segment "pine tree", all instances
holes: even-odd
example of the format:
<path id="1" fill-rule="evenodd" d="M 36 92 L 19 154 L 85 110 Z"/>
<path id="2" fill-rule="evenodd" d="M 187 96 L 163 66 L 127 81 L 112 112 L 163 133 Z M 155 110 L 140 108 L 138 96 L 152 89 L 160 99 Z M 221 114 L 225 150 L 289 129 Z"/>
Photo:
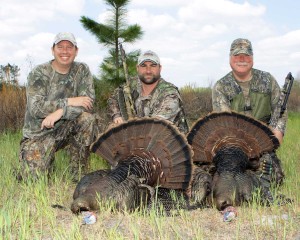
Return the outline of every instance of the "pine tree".
<path id="1" fill-rule="evenodd" d="M 136 24 L 128 25 L 126 22 L 127 9 L 126 8 L 130 1 L 131 0 L 103 0 L 110 8 L 109 10 L 111 14 L 105 23 L 99 23 L 83 15 L 80 20 L 86 30 L 87 30 L 97 37 L 98 42 L 108 48 L 108 57 L 104 58 L 104 62 L 100 65 L 101 73 L 101 79 L 115 86 L 121 83 L 125 82 L 125 77 L 122 65 L 120 54 L 119 43 L 133 43 L 137 40 L 141 38 L 143 33 L 140 26 Z M 135 65 L 140 51 L 136 50 L 131 52 L 127 54 L 127 66 L 128 64 L 129 75 L 133 75 L 135 72 Z"/>

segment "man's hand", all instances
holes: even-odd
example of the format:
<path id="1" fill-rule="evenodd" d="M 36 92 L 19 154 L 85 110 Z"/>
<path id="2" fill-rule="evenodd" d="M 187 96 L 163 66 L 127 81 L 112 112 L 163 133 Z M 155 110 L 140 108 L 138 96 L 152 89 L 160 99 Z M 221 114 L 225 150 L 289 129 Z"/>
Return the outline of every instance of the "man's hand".
<path id="1" fill-rule="evenodd" d="M 281 131 L 274 129 L 273 130 L 274 136 L 278 138 L 276 139 L 278 139 L 280 144 L 282 144 L 283 138 L 283 133 Z"/>
<path id="2" fill-rule="evenodd" d="M 59 109 L 54 112 L 50 114 L 43 120 L 41 125 L 41 129 L 48 128 L 53 128 L 56 121 L 57 121 L 62 117 L 63 113 L 63 109 Z"/>
<path id="3" fill-rule="evenodd" d="M 92 110 L 93 106 L 93 99 L 89 98 L 91 97 L 83 96 L 78 97 L 68 98 L 68 106 L 72 106 L 83 107 L 87 110 L 89 111 Z"/>
<path id="4" fill-rule="evenodd" d="M 113 119 L 113 121 L 115 124 L 119 124 L 124 122 L 124 121 L 122 117 L 115 117 L 117 118 Z"/>

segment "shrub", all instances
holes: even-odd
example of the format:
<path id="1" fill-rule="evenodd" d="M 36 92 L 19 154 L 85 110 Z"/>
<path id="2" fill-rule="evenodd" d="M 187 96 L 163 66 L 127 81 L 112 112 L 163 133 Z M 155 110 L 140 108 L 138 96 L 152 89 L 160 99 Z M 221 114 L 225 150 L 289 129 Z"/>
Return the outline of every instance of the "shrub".
<path id="1" fill-rule="evenodd" d="M 191 124 L 197 120 L 198 118 L 203 117 L 207 114 L 212 111 L 211 89 L 209 88 L 196 88 L 189 85 L 180 89 L 180 91 L 186 116 L 189 124 L 191 127 Z"/>
<path id="2" fill-rule="evenodd" d="M 300 112 L 300 82 L 298 79 L 296 82 L 295 80 L 289 97 L 288 104 L 288 111 L 293 112 Z"/>
<path id="3" fill-rule="evenodd" d="M 7 130 L 16 131 L 22 128 L 24 121 L 24 117 L 26 105 L 26 93 L 25 88 L 17 85 L 13 85 L 2 82 L 0 92 L 0 132 L 3 132 Z"/>
<path id="4" fill-rule="evenodd" d="M 95 103 L 95 110 L 101 118 L 101 124 L 104 124 L 102 125 L 106 126 L 109 124 L 110 120 L 110 116 L 108 116 L 107 105 L 107 101 L 108 99 L 111 95 L 116 87 L 111 83 L 103 80 L 99 80 L 96 78 L 94 78 L 95 94 L 96 98 Z"/>

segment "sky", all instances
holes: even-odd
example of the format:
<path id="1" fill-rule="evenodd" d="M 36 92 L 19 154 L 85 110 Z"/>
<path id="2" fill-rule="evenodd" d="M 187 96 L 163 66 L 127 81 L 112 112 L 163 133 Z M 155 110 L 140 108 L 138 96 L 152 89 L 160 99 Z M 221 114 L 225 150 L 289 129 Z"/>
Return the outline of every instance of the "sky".
<path id="1" fill-rule="evenodd" d="M 188 86 L 199 87 L 210 87 L 219 79 L 225 75 L 231 70 L 229 64 L 229 51 L 232 41 L 237 38 L 248 38 L 252 43 L 254 54 L 254 68 L 270 72 L 282 87 L 285 77 L 290 71 L 295 78 L 300 76 L 300 24 L 299 17 L 300 1 L 292 0 L 255 0 L 251 1 L 233 0 L 131 0 L 127 7 L 128 12 L 127 17 L 128 24 L 136 24 L 140 25 L 144 33 L 141 39 L 132 44 L 122 44 L 126 52 L 138 49 L 143 51 L 151 50 L 157 53 L 161 59 L 162 70 L 161 74 L 164 79 L 180 87 Z M 78 43 L 79 51 L 76 61 L 81 61 L 88 64 L 93 75 L 99 76 L 99 65 L 108 54 L 107 48 L 99 44 L 94 36 L 83 28 L 79 20 L 82 15 L 104 24 L 107 19 L 109 6 L 102 0 L 0 0 L 0 65 L 15 64 L 21 68 L 19 80 L 20 85 L 26 84 L 26 78 L 33 66 L 43 63 L 52 59 L 51 47 L 55 36 L 58 32 L 68 31 L 74 33 Z"/>

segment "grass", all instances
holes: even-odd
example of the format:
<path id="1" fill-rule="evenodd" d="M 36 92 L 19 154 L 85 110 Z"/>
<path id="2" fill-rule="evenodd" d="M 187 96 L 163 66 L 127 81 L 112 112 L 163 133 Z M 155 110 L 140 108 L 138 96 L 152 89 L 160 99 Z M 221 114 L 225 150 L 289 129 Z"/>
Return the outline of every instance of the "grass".
<path id="1" fill-rule="evenodd" d="M 237 208 L 238 216 L 234 221 L 227 223 L 223 222 L 221 214 L 214 208 L 197 209 L 190 211 L 181 211 L 175 216 L 165 216 L 152 211 L 148 214 L 137 211 L 132 213 L 112 211 L 110 206 L 101 206 L 97 214 L 97 222 L 92 225 L 82 225 L 82 215 L 73 215 L 69 209 L 75 185 L 71 180 L 68 169 L 69 156 L 63 151 L 56 153 L 56 172 L 48 179 L 42 177 L 38 182 L 18 183 L 13 176 L 13 171 L 18 165 L 19 142 L 21 138 L 21 133 L 13 134 L 7 133 L 0 135 L 0 172 L 1 176 L 0 181 L 0 239 L 223 239 L 300 239 L 300 210 L 299 206 L 300 194 L 299 188 L 300 182 L 299 174 L 300 170 L 300 141 L 299 137 L 300 113 L 290 113 L 287 130 L 283 145 L 279 149 L 278 154 L 282 161 L 286 176 L 286 181 L 280 189 L 274 189 L 274 193 L 278 191 L 295 200 L 292 204 L 281 206 L 274 205 L 270 207 L 262 206 L 255 202 Z M 91 162 L 92 170 L 108 167 L 98 156 L 92 154 Z M 64 210 L 50 207 L 53 203 L 65 206 L 69 210 Z"/>

